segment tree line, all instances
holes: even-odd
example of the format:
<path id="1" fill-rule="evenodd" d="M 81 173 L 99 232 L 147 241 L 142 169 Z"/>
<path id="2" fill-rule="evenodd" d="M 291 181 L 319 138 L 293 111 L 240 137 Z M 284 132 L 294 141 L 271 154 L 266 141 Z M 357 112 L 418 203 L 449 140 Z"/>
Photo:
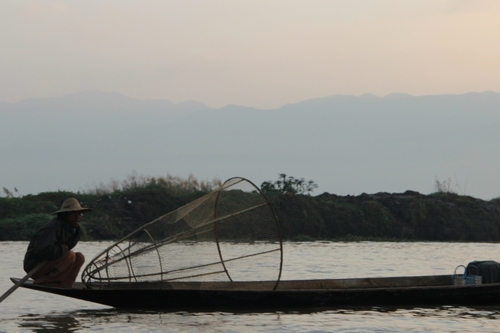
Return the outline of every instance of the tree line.
<path id="1" fill-rule="evenodd" d="M 276 182 L 264 182 L 261 187 L 271 202 L 280 221 L 283 238 L 287 240 L 368 240 L 493 242 L 500 241 L 500 198 L 486 201 L 441 190 L 427 196 L 416 192 L 363 194 L 356 196 L 342 196 L 326 193 L 315 196 L 310 195 L 315 183 L 281 174 Z M 126 235 L 139 227 L 204 195 L 218 186 L 218 181 L 202 183 L 194 180 L 169 182 L 164 179 L 136 177 L 134 181 L 128 180 L 125 186 L 103 187 L 98 190 L 77 193 L 62 191 L 42 193 L 35 195 L 0 197 L 0 241 L 13 240 L 29 240 L 37 229 L 53 217 L 49 213 L 56 211 L 67 197 L 75 197 L 85 206 L 93 208 L 93 212 L 85 214 L 81 224 L 84 240 L 116 240 Z"/>

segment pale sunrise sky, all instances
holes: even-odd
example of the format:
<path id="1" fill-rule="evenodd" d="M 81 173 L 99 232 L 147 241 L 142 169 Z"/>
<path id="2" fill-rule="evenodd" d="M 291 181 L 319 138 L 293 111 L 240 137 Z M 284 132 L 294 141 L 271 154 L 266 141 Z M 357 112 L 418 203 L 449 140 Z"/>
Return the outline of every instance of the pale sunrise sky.
<path id="1" fill-rule="evenodd" d="M 234 104 L 264 108 L 273 108 L 307 99 L 337 94 L 360 95 L 366 93 L 382 96 L 395 92 L 419 95 L 491 91 L 500 92 L 500 0 L 347 0 L 343 1 L 239 0 L 126 1 L 122 0 L 50 1 L 3 1 L 0 13 L 0 101 L 13 103 L 26 98 L 59 96 L 89 90 L 117 92 L 136 98 L 166 99 L 175 103 L 192 99 L 216 107 Z"/>

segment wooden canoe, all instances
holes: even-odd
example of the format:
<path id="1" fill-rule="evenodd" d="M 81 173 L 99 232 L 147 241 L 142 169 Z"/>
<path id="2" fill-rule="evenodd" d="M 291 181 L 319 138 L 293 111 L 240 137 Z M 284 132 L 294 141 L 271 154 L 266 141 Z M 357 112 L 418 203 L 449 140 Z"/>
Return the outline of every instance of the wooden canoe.
<path id="1" fill-rule="evenodd" d="M 268 288 L 273 282 L 190 282 L 136 283 L 116 284 L 98 289 L 88 289 L 81 283 L 76 283 L 73 289 L 66 289 L 36 285 L 29 281 L 23 284 L 22 287 L 120 308 L 150 309 L 154 308 L 173 311 L 206 310 L 212 311 L 219 310 L 288 310 L 318 307 L 337 308 L 345 306 L 379 306 L 402 305 L 408 306 L 441 305 L 498 305 L 500 298 L 500 283 L 458 286 L 453 284 L 452 275 L 435 275 L 429 276 L 336 279 L 296 280 L 280 281 L 276 290 Z M 20 279 L 11 278 L 14 283 Z"/>

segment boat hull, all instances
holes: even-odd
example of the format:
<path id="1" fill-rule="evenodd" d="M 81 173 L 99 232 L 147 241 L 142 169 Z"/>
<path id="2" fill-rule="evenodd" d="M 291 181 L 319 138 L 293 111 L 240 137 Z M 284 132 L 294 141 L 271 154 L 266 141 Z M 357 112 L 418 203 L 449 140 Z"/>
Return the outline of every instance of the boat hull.
<path id="1" fill-rule="evenodd" d="M 396 305 L 413 306 L 436 305 L 498 305 L 500 297 L 500 284 L 493 284 L 458 286 L 453 285 L 451 276 L 427 276 L 429 277 L 329 280 L 281 281 L 277 290 L 268 290 L 260 288 L 261 283 L 246 283 L 240 286 L 229 283 L 209 284 L 187 284 L 182 285 L 168 284 L 162 289 L 147 284 L 137 284 L 132 287 L 125 285 L 99 289 L 88 289 L 77 283 L 73 289 L 65 289 L 36 285 L 31 282 L 24 283 L 22 287 L 120 308 L 149 309 L 153 308 L 176 311 L 187 310 L 288 310 L 318 307 L 337 308 L 347 306 L 387 306 Z M 425 285 L 411 285 L 412 281 L 427 281 Z M 408 281 L 405 283 L 397 283 L 397 281 Z M 12 279 L 15 283 L 18 279 Z"/>

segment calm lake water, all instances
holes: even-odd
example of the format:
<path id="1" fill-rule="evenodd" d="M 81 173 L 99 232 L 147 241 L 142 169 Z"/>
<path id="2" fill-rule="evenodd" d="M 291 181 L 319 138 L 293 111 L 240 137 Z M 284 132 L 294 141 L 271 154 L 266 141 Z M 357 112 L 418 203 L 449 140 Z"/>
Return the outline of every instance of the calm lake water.
<path id="1" fill-rule="evenodd" d="M 0 305 L 0 332 L 226 332 L 500 332 L 500 299 L 498 307 L 454 307 L 448 306 L 424 308 L 354 308 L 309 312 L 233 313 L 225 312 L 180 312 L 172 313 L 153 311 L 121 311 L 101 305 L 19 288 Z M 284 256 L 283 279 L 341 278 L 441 274 L 453 274 L 455 266 L 475 260 L 500 260 L 500 244 L 472 243 L 446 243 L 332 242 L 311 242 L 293 243 L 284 244 Z M 0 295 L 12 286 L 9 277 L 23 277 L 22 260 L 28 242 L 0 242 Z M 76 249 L 84 253 L 88 260 L 111 244 L 106 242 L 80 242 Z"/>

